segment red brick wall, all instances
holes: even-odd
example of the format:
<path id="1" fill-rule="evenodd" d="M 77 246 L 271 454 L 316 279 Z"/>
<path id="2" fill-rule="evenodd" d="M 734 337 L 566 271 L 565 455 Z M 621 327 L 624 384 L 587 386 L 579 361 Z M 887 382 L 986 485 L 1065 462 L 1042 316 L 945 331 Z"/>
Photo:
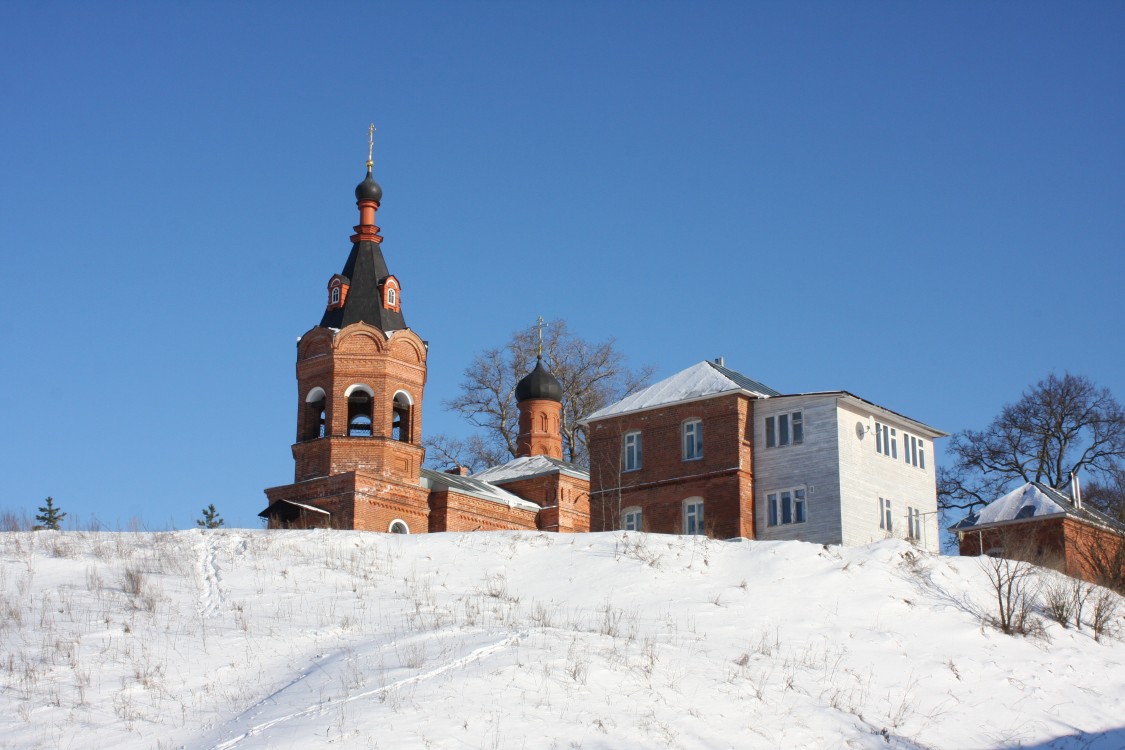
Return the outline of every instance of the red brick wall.
<path id="1" fill-rule="evenodd" d="M 1069 575 L 1098 583 L 1104 572 L 1097 569 L 1096 557 L 1101 557 L 1107 562 L 1120 561 L 1119 551 L 1125 543 L 1125 537 L 1069 517 L 1029 521 L 965 532 L 959 540 L 960 555 L 976 556 L 994 549 L 1003 550 L 1006 556 L 1026 560 L 1064 571 Z"/>
<path id="2" fill-rule="evenodd" d="M 536 530 L 536 512 L 520 508 L 514 508 L 449 491 L 444 490 L 430 493 L 431 514 L 429 532 L 448 531 L 458 532 L 484 530 Z"/>
<path id="3" fill-rule="evenodd" d="M 317 327 L 305 334 L 299 344 L 297 365 L 298 397 L 297 442 L 293 448 L 296 481 L 354 470 L 364 470 L 392 474 L 416 482 L 424 454 L 421 446 L 423 393 L 426 380 L 426 353 L 424 343 L 411 331 L 397 331 L 390 338 L 373 326 L 357 322 L 336 333 Z M 354 384 L 364 385 L 373 392 L 372 438 L 347 437 L 347 389 Z M 308 422 L 313 417 L 305 402 L 306 395 L 315 387 L 321 387 L 326 393 L 326 437 L 302 442 L 299 438 L 312 430 Z M 409 429 L 409 441 L 401 442 L 391 439 L 394 395 L 399 389 L 409 394 L 413 403 Z"/>
<path id="4" fill-rule="evenodd" d="M 271 505 L 278 500 L 284 499 L 324 509 L 332 514 L 330 525 L 335 528 L 377 531 L 386 532 L 395 519 L 406 521 L 412 533 L 426 532 L 429 527 L 429 510 L 426 490 L 419 486 L 400 483 L 364 473 L 350 472 L 319 479 L 266 489 L 266 493 Z"/>
<path id="5" fill-rule="evenodd" d="M 561 403 L 549 400 L 529 399 L 519 403 L 519 433 L 517 439 L 517 456 L 521 457 L 542 455 L 562 459 L 562 440 L 560 428 Z"/>
<path id="6" fill-rule="evenodd" d="M 737 536 L 753 537 L 753 467 L 751 419 L 751 399 L 738 393 L 685 404 L 676 404 L 598 421 L 590 426 L 591 483 L 590 520 L 592 531 L 621 528 L 620 510 L 640 506 L 645 529 L 661 533 L 683 533 L 683 501 L 694 496 L 704 498 L 704 524 L 709 533 L 722 539 Z M 703 459 L 684 461 L 682 451 L 682 424 L 693 417 L 703 420 Z M 642 469 L 628 472 L 621 470 L 623 436 L 634 429 L 642 434 Z"/>
<path id="7" fill-rule="evenodd" d="M 550 531 L 559 531 L 565 533 L 585 532 L 590 530 L 590 506 L 588 481 L 557 472 L 496 484 L 522 498 L 538 504 L 543 508 L 539 515 L 538 528 Z"/>

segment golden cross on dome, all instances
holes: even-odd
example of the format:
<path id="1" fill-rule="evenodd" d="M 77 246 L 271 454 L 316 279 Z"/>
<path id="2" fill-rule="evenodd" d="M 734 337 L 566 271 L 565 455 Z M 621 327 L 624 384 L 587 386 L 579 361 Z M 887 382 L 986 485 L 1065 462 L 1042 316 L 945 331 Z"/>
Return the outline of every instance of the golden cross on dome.
<path id="1" fill-rule="evenodd" d="M 370 171 L 373 166 L 373 161 L 372 157 L 373 151 L 373 135 L 376 130 L 376 128 L 372 122 L 369 126 L 369 148 L 367 166 Z"/>
<path id="2" fill-rule="evenodd" d="M 537 358 L 541 359 L 543 351 L 543 334 L 544 320 L 542 316 L 539 316 L 537 320 L 538 336 L 538 345 Z"/>

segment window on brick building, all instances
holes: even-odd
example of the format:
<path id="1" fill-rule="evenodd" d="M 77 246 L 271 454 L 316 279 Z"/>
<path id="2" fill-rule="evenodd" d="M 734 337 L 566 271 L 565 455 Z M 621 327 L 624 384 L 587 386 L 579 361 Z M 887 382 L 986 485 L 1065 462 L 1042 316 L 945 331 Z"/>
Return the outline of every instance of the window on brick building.
<path id="1" fill-rule="evenodd" d="M 623 440 L 623 471 L 629 471 L 639 470 L 642 465 L 642 437 L 640 431 L 633 431 L 625 434 Z"/>
<path id="2" fill-rule="evenodd" d="M 765 421 L 766 435 L 766 446 L 772 448 L 803 443 L 803 413 L 798 411 L 790 413 L 767 417 Z"/>
<path id="3" fill-rule="evenodd" d="M 339 304 L 340 300 L 340 286 L 333 286 L 331 290 L 330 297 L 330 304 Z"/>
<path id="4" fill-rule="evenodd" d="M 629 508 L 622 511 L 622 528 L 627 531 L 640 531 L 642 528 L 642 509 L 635 507 Z"/>
<path id="5" fill-rule="evenodd" d="M 796 487 L 788 489 L 767 493 L 766 498 L 767 502 L 768 526 L 775 526 L 807 522 L 807 500 L 805 487 Z"/>
<path id="6" fill-rule="evenodd" d="M 704 524 L 704 501 L 700 498 L 696 497 L 685 500 L 683 504 L 683 533 L 687 535 L 702 535 L 705 533 Z"/>
<path id="7" fill-rule="evenodd" d="M 317 386 L 308 393 L 305 400 L 303 423 L 301 440 L 309 440 L 324 437 L 326 426 L 326 399 L 324 390 Z"/>
<path id="8" fill-rule="evenodd" d="M 683 460 L 695 460 L 703 458 L 703 432 L 702 421 L 697 418 L 686 421 L 682 427 L 682 452 Z"/>
<path id="9" fill-rule="evenodd" d="M 392 435 L 393 439 L 404 442 L 410 442 L 412 430 L 412 401 L 409 395 L 403 391 L 397 391 L 393 400 Z"/>
<path id="10" fill-rule="evenodd" d="M 410 534 L 409 529 L 407 525 L 404 521 L 396 519 L 389 525 L 388 532 L 394 534 Z"/>
<path id="11" fill-rule="evenodd" d="M 372 436 L 373 394 L 364 386 L 352 386 L 348 395 L 348 436 Z"/>

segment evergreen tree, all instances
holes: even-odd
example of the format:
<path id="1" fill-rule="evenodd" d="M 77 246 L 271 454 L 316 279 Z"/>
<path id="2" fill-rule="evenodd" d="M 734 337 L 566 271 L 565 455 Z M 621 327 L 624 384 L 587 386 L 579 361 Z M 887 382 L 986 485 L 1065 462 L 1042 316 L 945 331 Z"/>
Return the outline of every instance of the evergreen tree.
<path id="1" fill-rule="evenodd" d="M 59 530 L 62 520 L 66 517 L 67 513 L 61 511 L 54 505 L 52 497 L 48 496 L 45 501 L 45 505 L 38 508 L 40 513 L 36 517 L 37 524 L 35 529 Z"/>
<path id="2" fill-rule="evenodd" d="M 197 526 L 202 528 L 211 529 L 218 528 L 224 525 L 225 521 L 221 518 L 213 503 L 206 508 L 202 510 L 202 518 L 197 520 Z"/>

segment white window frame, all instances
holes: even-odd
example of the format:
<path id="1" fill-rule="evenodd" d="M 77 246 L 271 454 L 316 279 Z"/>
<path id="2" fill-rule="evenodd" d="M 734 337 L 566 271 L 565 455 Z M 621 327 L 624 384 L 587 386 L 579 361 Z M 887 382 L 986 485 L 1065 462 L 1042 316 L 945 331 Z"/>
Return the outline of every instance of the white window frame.
<path id="1" fill-rule="evenodd" d="M 921 539 L 921 513 L 920 509 L 908 505 L 907 510 L 908 534 L 908 539 L 917 540 Z"/>
<path id="2" fill-rule="evenodd" d="M 388 526 L 388 533 L 400 533 L 408 535 L 411 533 L 409 526 L 406 522 L 401 519 L 395 518 Z M 403 532 L 394 532 L 394 527 L 399 524 L 406 530 Z"/>
<path id="3" fill-rule="evenodd" d="M 772 448 L 803 444 L 803 412 L 799 410 L 765 417 L 765 426 L 766 448 Z"/>
<path id="4" fill-rule="evenodd" d="M 397 303 L 397 290 L 392 286 L 388 286 L 386 298 L 388 308 L 392 308 L 396 307 Z"/>
<path id="5" fill-rule="evenodd" d="M 643 513 L 642 508 L 634 506 L 627 508 L 622 511 L 622 529 L 628 531 L 642 531 Z"/>
<path id="6" fill-rule="evenodd" d="M 876 452 L 894 459 L 898 459 L 898 435 L 897 428 L 891 426 L 880 422 L 876 422 Z"/>
<path id="7" fill-rule="evenodd" d="M 682 439 L 682 460 L 686 461 L 701 460 L 703 456 L 703 424 L 701 418 L 692 418 L 684 422 L 681 429 Z"/>
<path id="8" fill-rule="evenodd" d="M 623 435 L 622 460 L 622 472 L 637 471 L 643 467 L 643 455 L 642 432 L 637 430 L 627 432 Z"/>
<path id="9" fill-rule="evenodd" d="M 772 527 L 803 524 L 808 522 L 808 495 L 807 486 L 803 485 L 791 487 L 766 492 L 767 518 L 767 526 Z"/>
<path id="10" fill-rule="evenodd" d="M 925 442 L 923 438 L 908 433 L 904 431 L 902 435 L 903 439 L 903 455 L 904 463 L 918 468 L 925 469 Z"/>
<path id="11" fill-rule="evenodd" d="M 330 300 L 330 304 L 339 304 L 341 294 L 340 285 L 332 286 Z"/>
<path id="12" fill-rule="evenodd" d="M 692 497 L 683 501 L 683 533 L 686 535 L 705 535 L 705 523 L 704 508 L 705 504 L 703 498 L 699 497 Z"/>
<path id="13" fill-rule="evenodd" d="M 893 535 L 893 522 L 892 501 L 887 498 L 879 497 L 879 528 Z"/>

